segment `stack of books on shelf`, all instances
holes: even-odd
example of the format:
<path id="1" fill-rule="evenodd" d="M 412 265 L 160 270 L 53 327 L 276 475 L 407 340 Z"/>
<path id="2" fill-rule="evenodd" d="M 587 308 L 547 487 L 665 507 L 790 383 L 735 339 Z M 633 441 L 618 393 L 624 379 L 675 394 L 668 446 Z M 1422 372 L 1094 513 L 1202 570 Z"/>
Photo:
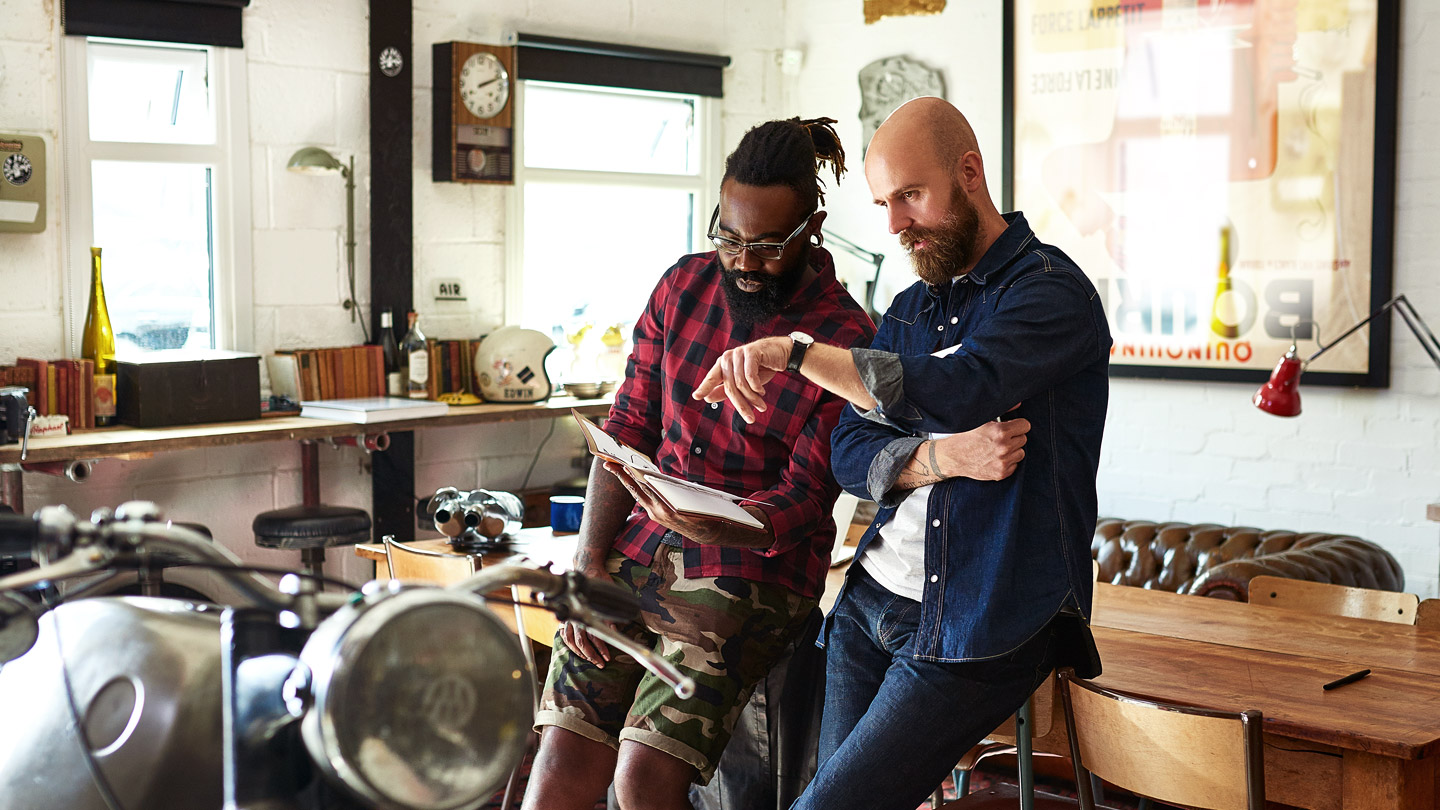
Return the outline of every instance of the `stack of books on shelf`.
<path id="1" fill-rule="evenodd" d="M 50 361 L 26 358 L 18 358 L 14 366 L 0 366 L 0 386 L 22 386 L 29 389 L 27 399 L 39 415 L 68 415 L 71 429 L 95 428 L 94 399 L 94 362 L 89 360 L 58 360 Z"/>
<path id="2" fill-rule="evenodd" d="M 382 397 L 387 396 L 382 348 L 376 344 L 331 348 L 280 350 L 266 359 L 273 394 L 303 401 Z M 438 400 L 442 394 L 467 393 L 478 395 L 474 382 L 473 359 L 478 340 L 431 340 L 426 340 L 429 360 L 428 400 Z"/>
<path id="3" fill-rule="evenodd" d="M 426 339 L 430 360 L 429 399 L 436 400 L 443 394 L 456 393 L 467 393 L 479 396 L 479 392 L 476 388 L 473 361 L 480 340 L 446 340 Z"/>
<path id="4" fill-rule="evenodd" d="M 387 394 L 382 349 L 377 344 L 330 348 L 281 350 L 268 357 L 266 363 L 273 395 L 290 397 L 298 401 L 370 397 L 382 397 Z"/>

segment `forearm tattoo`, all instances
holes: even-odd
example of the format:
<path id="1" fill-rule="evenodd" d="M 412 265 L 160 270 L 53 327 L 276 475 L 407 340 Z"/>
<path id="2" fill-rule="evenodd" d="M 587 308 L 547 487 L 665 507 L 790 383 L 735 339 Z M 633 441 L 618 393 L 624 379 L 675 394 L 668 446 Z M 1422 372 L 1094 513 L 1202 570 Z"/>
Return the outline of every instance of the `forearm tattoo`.
<path id="1" fill-rule="evenodd" d="M 941 471 L 936 441 L 926 441 L 918 447 L 897 478 L 894 486 L 898 489 L 913 489 L 940 481 L 946 477 Z M 924 447 L 929 449 L 922 454 Z"/>

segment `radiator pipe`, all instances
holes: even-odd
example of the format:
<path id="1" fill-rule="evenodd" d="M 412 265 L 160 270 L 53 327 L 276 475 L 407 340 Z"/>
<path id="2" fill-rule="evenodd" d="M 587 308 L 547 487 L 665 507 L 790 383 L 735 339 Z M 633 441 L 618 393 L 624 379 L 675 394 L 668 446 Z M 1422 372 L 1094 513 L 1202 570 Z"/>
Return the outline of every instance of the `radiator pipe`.
<path id="1" fill-rule="evenodd" d="M 74 460 L 72 461 L 60 461 L 29 463 L 23 463 L 19 466 L 25 471 L 65 477 L 76 483 L 82 483 L 88 479 L 93 461 L 85 460 Z"/>
<path id="2" fill-rule="evenodd" d="M 382 452 L 388 449 L 390 445 L 390 439 L 387 432 L 376 434 L 366 434 L 362 436 L 338 436 L 332 438 L 332 442 L 337 445 L 362 447 L 367 452 Z"/>

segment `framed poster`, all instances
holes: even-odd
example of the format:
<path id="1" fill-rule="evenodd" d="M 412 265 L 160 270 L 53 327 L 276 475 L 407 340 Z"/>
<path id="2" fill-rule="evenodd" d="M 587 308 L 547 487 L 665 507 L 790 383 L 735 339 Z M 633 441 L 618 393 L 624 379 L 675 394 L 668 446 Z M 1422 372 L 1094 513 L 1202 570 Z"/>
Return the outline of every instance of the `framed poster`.
<path id="1" fill-rule="evenodd" d="M 1361 320 L 1391 296 L 1399 0 L 1006 0 L 1006 208 L 1022 210 L 1039 236 L 1069 253 L 1097 285 L 1115 340 L 1110 373 L 1119 376 L 1262 382 L 1294 338 L 1303 357 Z M 1320 358 L 1306 373 L 1305 382 L 1382 387 L 1389 385 L 1389 318 L 1380 318 Z"/>

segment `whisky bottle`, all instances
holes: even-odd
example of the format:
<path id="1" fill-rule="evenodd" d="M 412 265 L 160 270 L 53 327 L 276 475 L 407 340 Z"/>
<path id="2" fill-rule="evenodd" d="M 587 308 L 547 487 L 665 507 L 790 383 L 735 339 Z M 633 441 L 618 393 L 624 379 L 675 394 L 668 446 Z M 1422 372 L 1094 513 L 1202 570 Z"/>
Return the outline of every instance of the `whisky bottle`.
<path id="1" fill-rule="evenodd" d="M 82 333 L 81 357 L 94 362 L 94 413 L 96 426 L 111 425 L 116 413 L 116 379 L 115 338 L 109 315 L 103 286 L 101 268 L 101 247 L 91 247 L 92 277 L 87 314 Z"/>
<path id="2" fill-rule="evenodd" d="M 418 326 L 418 315 L 413 311 L 408 314 L 408 330 L 399 347 L 406 394 L 409 398 L 424 399 L 428 398 L 429 361 L 426 339 Z"/>
<path id="3" fill-rule="evenodd" d="M 386 382 L 386 395 L 394 397 L 402 397 L 406 395 L 400 365 L 399 351 L 394 334 L 392 311 L 386 310 L 380 313 L 380 338 Z"/>
<path id="4" fill-rule="evenodd" d="M 1217 286 L 1212 309 L 1211 331 L 1220 338 L 1233 339 L 1239 337 L 1240 314 L 1236 310 L 1236 297 L 1233 291 L 1229 263 L 1231 230 L 1228 224 L 1220 229 L 1220 250 Z"/>

